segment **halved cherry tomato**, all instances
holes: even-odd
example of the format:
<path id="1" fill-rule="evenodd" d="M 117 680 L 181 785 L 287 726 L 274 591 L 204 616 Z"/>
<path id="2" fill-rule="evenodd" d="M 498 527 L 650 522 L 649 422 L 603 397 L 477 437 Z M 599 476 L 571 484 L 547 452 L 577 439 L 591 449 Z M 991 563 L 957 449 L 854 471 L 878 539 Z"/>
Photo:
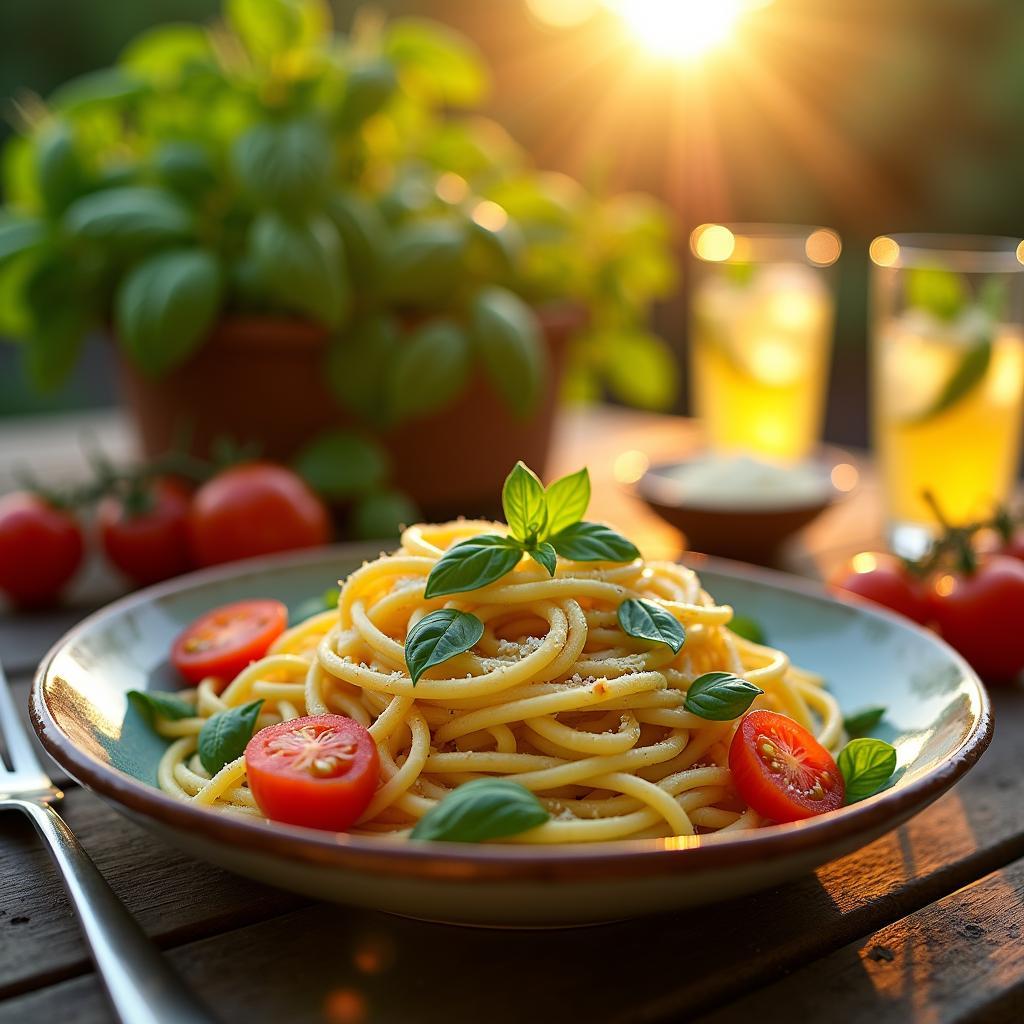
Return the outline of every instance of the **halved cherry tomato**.
<path id="1" fill-rule="evenodd" d="M 342 832 L 356 822 L 369 805 L 379 781 L 380 765 L 377 746 L 367 730 L 356 721 L 339 715 L 324 714 L 302 717 L 273 725 L 255 734 L 245 748 L 245 762 L 249 787 L 261 811 L 270 819 L 290 824 Z"/>
<path id="2" fill-rule="evenodd" d="M 200 617 L 178 636 L 172 647 L 171 662 L 188 681 L 197 683 L 209 675 L 229 680 L 253 661 L 263 656 L 271 644 L 287 626 L 287 608 L 277 600 L 249 600 L 226 605 L 211 611 Z"/>
<path id="3" fill-rule="evenodd" d="M 741 798 L 761 816 L 777 822 L 787 822 L 807 818 L 836 809 L 843 804 L 845 793 L 844 779 L 831 755 L 805 728 L 786 716 L 765 710 L 757 710 L 746 715 L 734 736 L 729 750 L 729 764 L 735 786 Z"/>

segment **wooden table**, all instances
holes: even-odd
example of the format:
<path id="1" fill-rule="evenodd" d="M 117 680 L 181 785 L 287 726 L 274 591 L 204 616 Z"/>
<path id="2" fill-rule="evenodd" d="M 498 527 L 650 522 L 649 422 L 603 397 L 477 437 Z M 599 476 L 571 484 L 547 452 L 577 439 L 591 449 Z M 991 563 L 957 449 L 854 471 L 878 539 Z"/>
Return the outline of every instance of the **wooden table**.
<path id="1" fill-rule="evenodd" d="M 707 910 L 569 931 L 494 931 L 433 925 L 316 903 L 238 878 L 178 854 L 68 780 L 63 813 L 112 885 L 184 976 L 230 1023 L 325 1021 L 329 1024 L 464 1022 L 584 1022 L 673 1020 L 843 1022 L 1023 1021 L 1024 1012 L 1024 689 L 995 691 L 996 737 L 980 764 L 960 785 L 900 830 L 798 882 Z M 0 1022 L 106 1022 L 109 1015 L 60 884 L 27 822 L 10 813 L 0 823 Z M 656 458 L 692 444 L 692 429 L 683 421 L 614 412 L 573 416 L 564 423 L 556 460 L 560 468 L 590 463 L 597 485 L 597 513 L 617 519 L 624 530 L 661 555 L 678 549 L 679 537 L 643 512 L 613 481 L 637 464 L 634 449 Z M 45 647 L 114 585 L 94 572 L 71 606 L 41 616 L 6 616 L 0 624 L 0 652 L 24 704 L 32 670 Z M 811 529 L 801 550 L 789 556 L 810 571 L 840 552 L 869 541 L 878 524 L 871 488 Z M 37 444 L 29 431 L 18 451 L 41 467 L 74 467 L 71 430 L 81 428 L 79 420 L 56 426 Z M 117 452 L 129 449 L 116 419 L 94 421 Z M 0 480 L 10 463 L 10 433 L 0 432 Z"/>

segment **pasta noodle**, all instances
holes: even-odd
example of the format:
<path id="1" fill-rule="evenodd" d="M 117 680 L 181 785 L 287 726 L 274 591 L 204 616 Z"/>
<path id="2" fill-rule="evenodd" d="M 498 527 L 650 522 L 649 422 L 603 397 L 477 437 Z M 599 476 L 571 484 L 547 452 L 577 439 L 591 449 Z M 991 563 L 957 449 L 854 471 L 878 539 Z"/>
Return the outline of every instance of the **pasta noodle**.
<path id="1" fill-rule="evenodd" d="M 673 836 L 754 828 L 763 822 L 737 797 L 728 766 L 728 747 L 738 721 L 708 721 L 684 708 L 688 686 L 703 673 L 720 670 L 740 676 L 764 690 L 751 706 L 783 713 L 810 730 L 833 752 L 843 739 L 842 714 L 820 678 L 791 665 L 785 652 L 744 640 L 726 628 L 733 613 L 703 591 L 695 571 L 671 562 L 587 563 L 559 559 L 554 577 L 527 557 L 502 580 L 470 592 L 425 600 L 426 578 L 447 547 L 480 533 L 505 533 L 500 524 L 463 520 L 407 528 L 398 551 L 363 565 L 343 583 L 337 609 L 314 616 L 281 634 L 265 657 L 251 664 L 219 691 L 220 680 L 205 678 L 191 694 L 196 716 L 158 723 L 160 732 L 172 740 L 159 766 L 159 784 L 168 794 L 221 811 L 261 815 L 246 782 L 244 758 L 228 763 L 211 779 L 196 755 L 198 732 L 210 714 L 263 698 L 258 728 L 311 713 L 347 715 L 369 729 L 381 756 L 381 784 L 352 833 L 399 839 L 457 785 L 481 777 L 507 777 L 532 791 L 550 813 L 550 821 L 504 841 L 545 844 Z M 422 617 L 442 607 L 472 612 L 484 625 L 483 636 L 473 649 L 427 671 L 414 687 L 405 663 L 404 636 Z M 626 598 L 641 598 L 665 609 L 686 628 L 686 641 L 679 652 L 626 635 L 615 613 Z"/>

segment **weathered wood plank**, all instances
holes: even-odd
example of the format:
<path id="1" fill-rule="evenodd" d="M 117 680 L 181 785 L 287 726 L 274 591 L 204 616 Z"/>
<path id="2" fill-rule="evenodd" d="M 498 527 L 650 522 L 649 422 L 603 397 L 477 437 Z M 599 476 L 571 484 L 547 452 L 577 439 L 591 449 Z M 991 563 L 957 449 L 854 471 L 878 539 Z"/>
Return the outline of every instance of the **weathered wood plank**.
<path id="1" fill-rule="evenodd" d="M 705 1018 L 706 1024 L 719 1024 L 744 1019 L 755 1019 L 760 1023 L 812 1019 L 821 1015 L 824 993 L 837 1019 L 941 1024 L 969 1019 L 1024 1019 L 1024 862 L 1019 861 L 905 918 L 792 973 L 772 985 L 748 995 Z"/>
<path id="2" fill-rule="evenodd" d="M 305 903 L 300 898 L 246 881 L 177 853 L 88 792 L 77 788 L 70 790 L 59 809 L 117 894 L 137 916 L 144 929 L 165 946 L 268 918 Z M 59 879 L 47 853 L 27 820 L 15 811 L 0 816 L 0 994 L 0 998 L 88 970 L 87 953 Z"/>
<path id="3" fill-rule="evenodd" d="M 741 991 L 754 989 L 915 912 L 993 870 L 1024 856 L 1024 800 L 1019 800 L 1018 771 L 1024 752 L 1024 703 L 1013 693 L 999 697 L 999 729 L 991 751 L 962 785 L 897 832 L 799 882 L 705 911 L 567 932 L 491 932 L 416 923 L 317 904 L 277 918 L 176 948 L 171 955 L 202 994 L 223 1004 L 227 1021 L 320 1020 L 327 1001 L 370 999 L 370 1020 L 521 1020 L 526 1010 L 517 997 L 525 985 L 545 999 L 530 1002 L 529 1016 L 537 1019 L 662 1020 L 711 1008 Z M 105 1020 L 94 979 L 85 977 L 11 1001 L 12 1013 L 58 1013 L 71 1004 L 96 1008 L 89 1021 Z M 381 981 L 363 976 L 356 953 L 368 939 L 386 947 L 397 966 Z M 165 882 L 188 899 L 196 891 L 190 875 Z M 452 964 L 465 965 L 453 979 Z"/>

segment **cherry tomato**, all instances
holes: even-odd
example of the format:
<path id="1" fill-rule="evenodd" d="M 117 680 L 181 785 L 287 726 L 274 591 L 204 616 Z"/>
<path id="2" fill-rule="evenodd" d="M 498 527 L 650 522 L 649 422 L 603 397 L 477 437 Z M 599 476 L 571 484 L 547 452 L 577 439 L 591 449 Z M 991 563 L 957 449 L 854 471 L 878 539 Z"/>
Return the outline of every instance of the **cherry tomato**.
<path id="1" fill-rule="evenodd" d="M 197 683 L 209 675 L 229 680 L 253 661 L 263 656 L 271 644 L 287 626 L 287 608 L 277 600 L 249 600 L 226 605 L 208 612 L 195 621 L 175 639 L 171 653 L 171 662 L 189 682 Z"/>
<path id="2" fill-rule="evenodd" d="M 0 589 L 17 605 L 25 607 L 42 606 L 52 602 L 74 575 L 82 561 L 84 546 L 81 528 L 73 516 L 34 494 L 19 491 L 0 498 Z"/>
<path id="3" fill-rule="evenodd" d="M 193 555 L 200 565 L 209 565 L 274 552 L 321 545 L 328 542 L 330 535 L 329 517 L 324 504 L 299 476 L 283 466 L 257 462 L 235 466 L 222 472 L 202 486 L 194 497 L 189 522 Z"/>
<path id="4" fill-rule="evenodd" d="M 856 594 L 899 613 L 921 624 L 927 623 L 929 619 L 929 610 L 924 591 L 925 587 L 907 571 L 900 560 L 891 554 L 870 552 L 862 552 L 856 556 L 830 580 L 832 588 Z"/>
<path id="5" fill-rule="evenodd" d="M 356 721 L 339 715 L 324 714 L 298 718 L 273 725 L 255 734 L 245 748 L 245 762 L 249 787 L 261 811 L 270 819 L 290 824 L 342 832 L 355 823 L 367 808 L 377 787 L 380 771 L 378 748 L 368 731 Z"/>
<path id="6" fill-rule="evenodd" d="M 761 816 L 780 823 L 799 820 L 837 809 L 843 804 L 845 793 L 843 778 L 832 756 L 805 728 L 786 716 L 765 710 L 757 710 L 745 716 L 732 740 L 729 753 L 729 765 L 735 786 L 741 798 Z"/>
<path id="7" fill-rule="evenodd" d="M 934 578 L 928 596 L 932 616 L 943 638 L 962 654 L 977 672 L 988 681 L 1005 681 L 1013 678 L 1024 666 L 1024 563 L 1004 555 L 994 555 L 982 560 L 975 572 L 968 574 L 941 573 Z"/>
<path id="8" fill-rule="evenodd" d="M 130 500 L 112 494 L 104 498 L 96 511 L 101 544 L 109 560 L 136 584 L 147 585 L 183 573 L 191 567 L 187 524 L 190 501 L 187 492 L 181 485 L 169 480 L 157 480 L 142 498 L 142 507 L 134 510 Z"/>

